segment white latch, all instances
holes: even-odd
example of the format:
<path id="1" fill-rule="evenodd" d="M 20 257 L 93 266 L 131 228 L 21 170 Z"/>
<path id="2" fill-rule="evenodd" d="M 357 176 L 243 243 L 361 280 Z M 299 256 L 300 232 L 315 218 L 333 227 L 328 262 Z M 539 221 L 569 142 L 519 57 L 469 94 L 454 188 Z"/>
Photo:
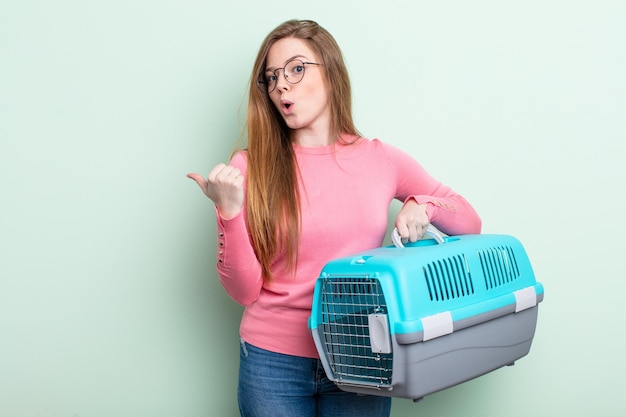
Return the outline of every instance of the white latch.
<path id="1" fill-rule="evenodd" d="M 516 300 L 516 307 L 515 311 L 516 313 L 532 307 L 536 306 L 537 302 L 537 298 L 535 288 L 532 286 L 513 292 Z"/>
<path id="2" fill-rule="evenodd" d="M 392 352 L 392 347 L 387 317 L 387 314 L 368 314 L 368 322 L 370 341 L 370 345 L 373 353 L 381 353 L 386 354 Z"/>
<path id="3" fill-rule="evenodd" d="M 423 341 L 425 341 L 449 334 L 453 332 L 453 321 L 451 312 L 448 311 L 423 318 L 421 320 L 423 328 Z"/>

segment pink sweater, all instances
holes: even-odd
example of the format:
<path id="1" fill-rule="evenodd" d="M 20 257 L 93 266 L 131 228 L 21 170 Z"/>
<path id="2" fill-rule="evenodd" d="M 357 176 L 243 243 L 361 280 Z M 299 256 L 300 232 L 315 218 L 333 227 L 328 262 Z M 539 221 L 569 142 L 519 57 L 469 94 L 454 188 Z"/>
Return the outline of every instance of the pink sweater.
<path id="1" fill-rule="evenodd" d="M 270 351 L 306 357 L 318 356 L 308 328 L 308 323 L 315 281 L 324 265 L 332 259 L 381 246 L 387 232 L 389 204 L 394 198 L 404 201 L 412 197 L 419 203 L 428 203 L 427 213 L 431 222 L 443 232 L 450 235 L 480 233 L 481 221 L 476 212 L 464 198 L 433 178 L 412 158 L 405 153 L 378 140 L 360 139 L 356 144 L 319 147 L 302 147 L 294 144 L 301 176 L 299 184 L 301 192 L 301 218 L 302 224 L 299 261 L 295 277 L 286 272 L 284 256 L 278 256 L 273 265 L 274 279 L 270 284 L 263 284 L 260 265 L 251 246 L 245 222 L 245 210 L 233 219 L 225 220 L 217 214 L 218 234 L 217 269 L 222 285 L 235 302 L 245 306 L 240 328 L 240 336 L 248 343 Z M 245 153 L 238 153 L 230 162 L 246 176 L 247 164 Z"/>

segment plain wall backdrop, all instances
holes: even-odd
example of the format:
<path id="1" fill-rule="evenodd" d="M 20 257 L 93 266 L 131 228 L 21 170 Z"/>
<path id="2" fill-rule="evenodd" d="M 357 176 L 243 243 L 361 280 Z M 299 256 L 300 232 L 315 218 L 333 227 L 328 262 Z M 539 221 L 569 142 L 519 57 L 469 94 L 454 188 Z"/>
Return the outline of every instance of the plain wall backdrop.
<path id="1" fill-rule="evenodd" d="M 626 414 L 623 398 L 626 340 L 622 317 L 626 274 L 624 263 L 624 166 L 626 130 L 626 3 L 618 0 L 443 1 L 376 0 L 285 2 L 190 0 L 4 0 L 0 10 L 0 417 L 235 417 L 239 319 L 242 311 L 221 289 L 214 267 L 216 241 L 213 206 L 184 174 L 194 171 L 206 173 L 217 163 L 226 160 L 243 127 L 248 77 L 259 45 L 270 29 L 290 18 L 313 18 L 332 32 L 344 51 L 353 83 L 354 115 L 362 134 L 392 143 L 415 156 L 429 171 L 467 197 L 481 214 L 485 233 L 508 233 L 521 239 L 546 290 L 531 353 L 516 364 L 429 397 L 419 403 L 394 399 L 392 416 L 620 416 Z"/>

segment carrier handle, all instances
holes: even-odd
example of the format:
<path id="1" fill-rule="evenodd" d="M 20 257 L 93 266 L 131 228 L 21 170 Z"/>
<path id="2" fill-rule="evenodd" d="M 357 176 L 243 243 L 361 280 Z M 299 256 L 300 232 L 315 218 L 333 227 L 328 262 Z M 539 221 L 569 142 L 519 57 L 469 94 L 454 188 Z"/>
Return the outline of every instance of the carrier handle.
<path id="1" fill-rule="evenodd" d="M 444 239 L 440 232 L 431 224 L 429 224 L 425 233 L 427 235 L 431 236 L 439 244 L 444 244 Z M 394 245 L 398 248 L 403 248 L 405 244 L 403 244 L 397 228 L 394 228 L 391 235 L 391 239 Z"/>

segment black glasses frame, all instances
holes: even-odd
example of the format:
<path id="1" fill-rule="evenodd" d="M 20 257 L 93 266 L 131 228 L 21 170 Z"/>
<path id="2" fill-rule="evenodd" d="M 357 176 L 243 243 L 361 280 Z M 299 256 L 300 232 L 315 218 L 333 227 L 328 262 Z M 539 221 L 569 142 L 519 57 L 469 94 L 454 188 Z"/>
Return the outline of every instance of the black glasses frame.
<path id="1" fill-rule="evenodd" d="M 257 86 L 263 91 L 265 91 L 269 94 L 273 92 L 276 88 L 279 76 L 278 71 L 283 70 L 283 75 L 286 81 L 291 84 L 296 84 L 302 81 L 303 77 L 304 79 L 306 65 L 322 65 L 318 63 L 303 61 L 299 59 L 293 59 L 286 62 L 284 67 L 274 69 L 270 71 L 266 70 L 265 73 L 273 73 L 276 79 L 270 91 L 269 87 L 268 82 L 263 79 L 264 75 L 261 78 L 257 79 Z M 295 61 L 299 61 L 302 65 L 303 69 L 302 76 L 298 81 L 292 81 L 288 78 L 290 74 L 286 72 L 285 68 Z"/>

